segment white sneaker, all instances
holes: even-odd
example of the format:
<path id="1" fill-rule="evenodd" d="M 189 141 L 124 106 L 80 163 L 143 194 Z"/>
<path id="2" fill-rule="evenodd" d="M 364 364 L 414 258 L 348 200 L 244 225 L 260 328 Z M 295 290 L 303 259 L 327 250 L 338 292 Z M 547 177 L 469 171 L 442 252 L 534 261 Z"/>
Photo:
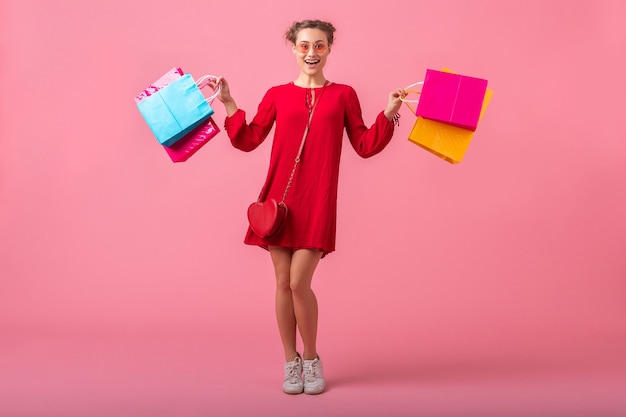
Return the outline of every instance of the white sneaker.
<path id="1" fill-rule="evenodd" d="M 285 363 L 284 366 L 284 373 L 283 392 L 289 394 L 299 394 L 303 392 L 304 388 L 302 376 L 303 369 L 302 362 L 300 355 L 297 355 L 293 360 Z"/>
<path id="2" fill-rule="evenodd" d="M 304 360 L 303 368 L 304 370 L 304 392 L 307 394 L 318 394 L 322 393 L 325 389 L 326 385 L 323 376 L 323 368 L 321 360 L 318 355 L 317 359 L 310 360 Z"/>

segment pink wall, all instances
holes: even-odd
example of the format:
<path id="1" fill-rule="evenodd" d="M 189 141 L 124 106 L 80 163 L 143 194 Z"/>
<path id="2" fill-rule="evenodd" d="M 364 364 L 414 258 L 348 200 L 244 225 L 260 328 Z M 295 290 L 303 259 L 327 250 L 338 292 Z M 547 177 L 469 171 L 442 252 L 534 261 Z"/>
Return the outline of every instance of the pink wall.
<path id="1" fill-rule="evenodd" d="M 361 160 L 346 146 L 341 173 L 337 251 L 322 262 L 314 282 L 321 303 L 321 346 L 329 350 L 333 342 L 323 335 L 342 329 L 373 331 L 382 346 L 419 334 L 446 350 L 462 340 L 468 350 L 554 349 L 623 339 L 626 314 L 626 219 L 625 178 L 626 129 L 623 122 L 626 63 L 625 3 L 618 1 L 585 1 L 572 6 L 570 1 L 397 1 L 389 5 L 321 0 L 307 6 L 288 0 L 254 2 L 239 0 L 217 3 L 193 0 L 155 8 L 151 1 L 9 0 L 0 4 L 0 327 L 15 328 L 178 326 L 208 329 L 259 322 L 273 331 L 273 277 L 267 253 L 242 244 L 247 204 L 256 197 L 267 167 L 270 140 L 250 155 L 233 149 L 223 132 L 185 164 L 171 164 L 139 115 L 131 97 L 168 69 L 177 65 L 196 76 L 208 73 L 227 76 L 238 105 L 252 114 L 267 87 L 292 80 L 298 72 L 289 49 L 282 40 L 283 30 L 294 20 L 311 17 L 331 20 L 339 28 L 326 73 L 331 80 L 352 85 L 358 91 L 367 123 L 384 107 L 388 91 L 420 80 L 427 68 L 449 67 L 461 73 L 487 78 L 495 94 L 463 163 L 452 167 L 407 141 L 414 118 L 405 107 L 391 146 L 373 159 Z M 216 102 L 216 119 L 223 124 L 224 108 Z"/>

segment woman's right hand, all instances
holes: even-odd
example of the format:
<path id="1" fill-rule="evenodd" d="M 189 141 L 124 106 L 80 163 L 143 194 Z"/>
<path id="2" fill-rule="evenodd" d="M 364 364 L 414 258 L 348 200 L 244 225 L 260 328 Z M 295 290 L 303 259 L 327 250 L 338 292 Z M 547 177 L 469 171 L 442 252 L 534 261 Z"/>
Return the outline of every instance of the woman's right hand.
<path id="1" fill-rule="evenodd" d="M 221 88 L 216 98 L 223 103 L 228 117 L 232 116 L 237 110 L 237 107 L 234 100 L 231 95 L 229 86 L 227 81 L 223 76 L 219 76 L 216 80 L 210 80 L 208 84 L 213 90 L 217 90 L 218 84 Z"/>
<path id="2" fill-rule="evenodd" d="M 221 75 L 214 80 L 212 79 L 206 84 L 215 91 L 218 87 L 218 85 L 222 87 L 217 96 L 220 101 L 224 103 L 226 101 L 232 100 L 232 97 L 230 95 L 230 90 L 227 81 Z"/>

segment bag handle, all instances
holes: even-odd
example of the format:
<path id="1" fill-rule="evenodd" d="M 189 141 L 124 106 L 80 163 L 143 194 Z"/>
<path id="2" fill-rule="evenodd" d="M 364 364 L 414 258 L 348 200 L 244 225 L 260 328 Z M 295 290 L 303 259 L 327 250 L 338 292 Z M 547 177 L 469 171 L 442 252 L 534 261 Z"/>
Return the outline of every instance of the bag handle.
<path id="1" fill-rule="evenodd" d="M 217 81 L 218 77 L 214 75 L 204 75 L 196 80 L 195 82 L 197 86 L 201 89 L 207 85 L 209 81 Z M 210 104 L 212 103 L 217 96 L 221 90 L 221 84 L 217 84 L 217 87 L 213 94 L 207 98 L 206 97 L 206 101 Z"/>
<path id="2" fill-rule="evenodd" d="M 415 90 L 411 88 L 418 86 L 418 85 L 422 85 L 424 84 L 423 80 L 418 82 L 414 83 L 404 88 L 404 92 L 408 94 L 421 94 L 421 91 Z M 418 103 L 420 98 L 416 99 L 407 99 L 401 96 L 400 100 L 405 103 L 408 108 L 409 108 L 415 115 L 416 111 L 410 103 Z"/>

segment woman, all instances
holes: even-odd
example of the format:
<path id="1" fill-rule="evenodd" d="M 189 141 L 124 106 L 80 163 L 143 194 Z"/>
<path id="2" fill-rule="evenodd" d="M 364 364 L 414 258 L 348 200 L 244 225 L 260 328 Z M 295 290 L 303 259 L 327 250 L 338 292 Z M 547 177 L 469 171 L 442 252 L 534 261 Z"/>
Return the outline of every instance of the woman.
<path id="1" fill-rule="evenodd" d="M 325 390 L 322 363 L 316 348 L 318 309 L 316 297 L 311 287 L 312 277 L 320 259 L 335 249 L 338 174 L 344 127 L 353 147 L 360 156 L 369 157 L 378 153 L 389 143 L 394 130 L 394 123 L 404 91 L 400 89 L 390 93 L 385 111 L 379 113 L 374 124 L 368 128 L 363 122 L 360 105 L 355 91 L 350 86 L 329 82 L 325 77 L 323 71 L 333 43 L 335 29 L 331 23 L 317 20 L 306 20 L 293 24 L 285 34 L 300 70 L 294 82 L 270 88 L 264 96 L 252 121 L 248 125 L 245 112 L 236 106 L 227 82 L 222 76 L 210 86 L 222 85 L 218 97 L 225 107 L 226 113 L 225 128 L 234 147 L 249 152 L 262 143 L 276 122 L 268 174 L 259 200 L 271 198 L 281 201 L 289 180 L 308 120 L 310 111 L 314 109 L 301 160 L 298 165 L 285 202 L 289 210 L 286 222 L 281 232 L 270 238 L 261 238 L 249 228 L 244 240 L 245 244 L 256 245 L 269 250 L 276 277 L 276 307 L 277 321 L 285 355 L 283 391 L 289 394 L 319 394 Z M 302 357 L 298 352 L 296 346 L 297 330 L 303 341 Z"/>

